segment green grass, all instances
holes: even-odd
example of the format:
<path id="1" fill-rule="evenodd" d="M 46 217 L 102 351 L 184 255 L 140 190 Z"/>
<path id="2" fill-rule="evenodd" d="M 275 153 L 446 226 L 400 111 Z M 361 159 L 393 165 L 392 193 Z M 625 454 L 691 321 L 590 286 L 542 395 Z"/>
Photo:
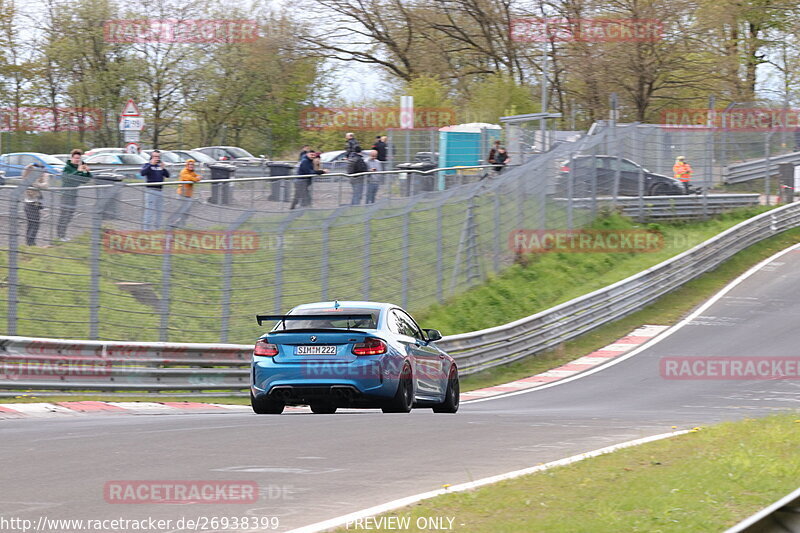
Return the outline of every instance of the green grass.
<path id="1" fill-rule="evenodd" d="M 455 531 L 478 533 L 593 532 L 716 532 L 724 530 L 796 489 L 798 467 L 797 444 L 800 440 L 800 422 L 795 414 L 781 414 L 763 418 L 722 424 L 668 439 L 638 446 L 474 490 L 437 497 L 382 516 L 410 517 L 412 528 L 405 531 L 424 531 L 414 527 L 418 517 L 452 517 Z"/>

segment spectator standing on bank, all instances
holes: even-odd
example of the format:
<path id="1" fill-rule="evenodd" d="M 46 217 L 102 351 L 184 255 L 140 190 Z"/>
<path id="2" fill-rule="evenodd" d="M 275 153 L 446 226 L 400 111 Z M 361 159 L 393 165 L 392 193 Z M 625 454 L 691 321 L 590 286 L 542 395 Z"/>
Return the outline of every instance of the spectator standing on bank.
<path id="1" fill-rule="evenodd" d="M 486 161 L 490 164 L 496 164 L 496 157 L 498 152 L 501 147 L 501 140 L 496 140 L 491 148 Z"/>
<path id="2" fill-rule="evenodd" d="M 382 180 L 385 175 L 375 174 L 371 174 L 366 177 L 367 184 L 365 204 L 370 204 L 374 203 Z M 381 172 L 383 169 L 383 162 L 378 157 L 378 150 L 372 150 L 368 152 L 368 156 L 364 161 L 369 172 Z"/>
<path id="3" fill-rule="evenodd" d="M 70 161 L 67 162 L 62 172 L 62 187 L 66 188 L 61 192 L 60 213 L 57 228 L 57 238 L 65 242 L 70 239 L 66 237 L 68 226 L 75 213 L 77 201 L 77 187 L 88 182 L 92 177 L 89 167 L 85 165 L 82 160 L 83 152 L 79 149 L 73 149 L 70 154 Z"/>
<path id="4" fill-rule="evenodd" d="M 43 196 L 41 190 L 49 188 L 49 175 L 40 168 L 36 168 L 33 164 L 26 166 L 22 173 L 21 178 L 23 182 L 30 177 L 32 172 L 38 172 L 40 176 L 25 190 L 24 199 L 24 211 L 27 223 L 26 230 L 26 245 L 31 246 L 36 246 L 36 239 L 40 225 L 40 214 L 43 207 Z"/>
<path id="5" fill-rule="evenodd" d="M 345 136 L 345 157 L 348 157 L 351 153 L 355 151 L 355 149 L 358 145 L 357 141 L 356 141 L 354 133 L 348 132 Z"/>
<path id="6" fill-rule="evenodd" d="M 368 169 L 361 152 L 361 147 L 356 145 L 353 151 L 347 156 L 347 174 L 362 174 L 362 175 L 350 178 L 352 190 L 352 196 L 351 205 L 359 205 L 363 194 L 365 177 L 362 173 L 366 173 Z"/>
<path id="7" fill-rule="evenodd" d="M 311 205 L 310 186 L 312 182 L 312 176 L 300 177 L 294 179 L 295 185 L 295 193 L 291 204 L 290 209 L 294 209 L 299 206 L 302 207 L 307 207 Z M 315 169 L 315 159 L 318 160 L 320 156 L 312 149 L 311 149 L 302 157 L 298 170 L 298 174 L 303 176 L 315 174 L 318 175 L 328 171 L 319 169 L 317 165 Z"/>
<path id="8" fill-rule="evenodd" d="M 163 185 L 146 185 L 144 194 L 143 230 L 147 231 L 154 230 L 161 226 L 161 222 L 163 214 L 163 206 L 164 202 L 162 189 Z M 151 153 L 150 161 L 144 164 L 140 172 L 141 175 L 146 178 L 147 183 L 160 183 L 170 176 L 169 171 L 160 163 L 160 150 L 154 150 Z"/>

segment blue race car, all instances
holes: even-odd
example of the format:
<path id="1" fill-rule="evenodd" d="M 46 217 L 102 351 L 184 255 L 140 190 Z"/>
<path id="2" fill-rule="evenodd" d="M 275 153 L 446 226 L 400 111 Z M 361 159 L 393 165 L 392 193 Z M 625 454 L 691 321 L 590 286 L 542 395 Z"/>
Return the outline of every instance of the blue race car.
<path id="1" fill-rule="evenodd" d="M 295 307 L 286 315 L 257 315 L 259 325 L 266 321 L 278 322 L 271 331 L 259 338 L 255 346 L 251 369 L 251 406 L 257 414 L 280 414 L 286 405 L 308 405 L 315 414 L 334 414 L 339 407 L 381 408 L 384 413 L 407 413 L 414 407 L 431 407 L 435 412 L 456 413 L 459 406 L 459 378 L 455 360 L 433 343 L 443 337 L 437 330 L 420 328 L 410 315 L 397 306 L 386 303 L 337 301 L 308 304 Z"/>

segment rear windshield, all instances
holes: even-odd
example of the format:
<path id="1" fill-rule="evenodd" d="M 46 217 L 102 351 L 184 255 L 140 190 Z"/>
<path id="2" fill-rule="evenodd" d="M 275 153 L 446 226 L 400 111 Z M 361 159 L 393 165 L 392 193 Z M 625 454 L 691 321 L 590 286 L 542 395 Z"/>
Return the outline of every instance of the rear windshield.
<path id="1" fill-rule="evenodd" d="M 296 309 L 289 313 L 293 316 L 314 315 L 330 315 L 330 320 L 325 319 L 321 320 L 286 319 L 282 324 L 280 321 L 272 331 L 277 331 L 295 329 L 376 329 L 380 310 L 376 309 L 354 308 L 349 308 L 341 307 L 337 309 L 331 308 Z M 354 315 L 352 314 L 364 315 L 369 314 L 371 319 L 361 319 L 357 320 L 340 318 L 336 315 Z"/>

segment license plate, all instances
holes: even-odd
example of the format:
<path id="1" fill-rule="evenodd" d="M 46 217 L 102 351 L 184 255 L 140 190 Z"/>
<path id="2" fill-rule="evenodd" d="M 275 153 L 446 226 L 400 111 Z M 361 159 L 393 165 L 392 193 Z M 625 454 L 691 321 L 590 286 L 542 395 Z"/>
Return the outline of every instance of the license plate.
<path id="1" fill-rule="evenodd" d="M 295 355 L 334 355 L 337 353 L 336 346 L 324 345 L 303 345 L 295 347 Z"/>

